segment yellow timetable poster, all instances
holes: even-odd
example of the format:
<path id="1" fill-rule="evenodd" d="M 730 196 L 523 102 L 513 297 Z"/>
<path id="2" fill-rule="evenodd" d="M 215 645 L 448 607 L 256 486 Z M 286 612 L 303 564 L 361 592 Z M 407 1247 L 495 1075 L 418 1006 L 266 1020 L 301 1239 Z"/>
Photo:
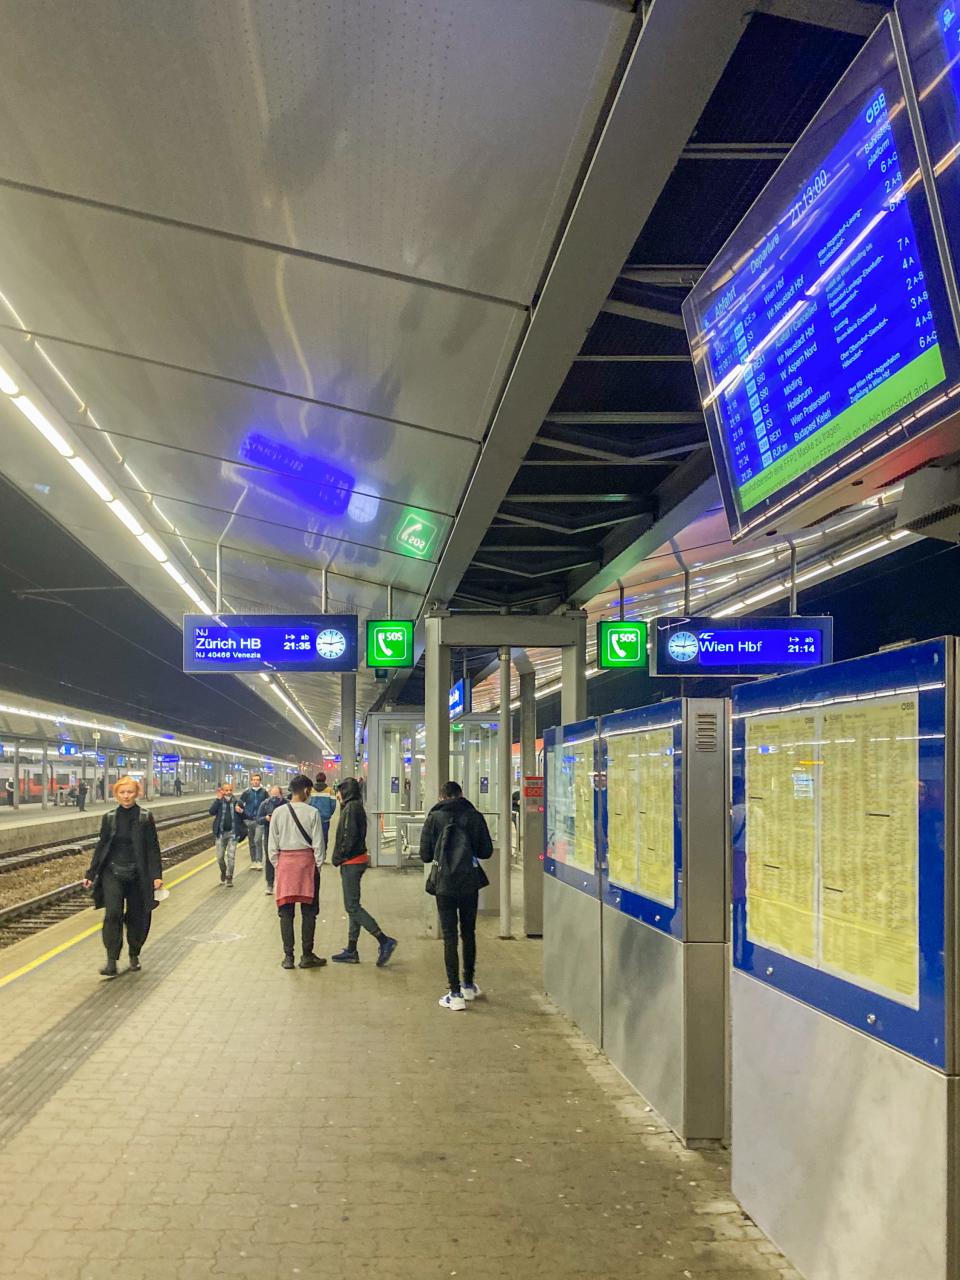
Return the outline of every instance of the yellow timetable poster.
<path id="1" fill-rule="evenodd" d="M 675 906 L 675 838 L 673 728 L 667 727 L 639 734 L 638 787 L 638 877 L 639 891 L 645 896 L 670 906 Z"/>
<path id="2" fill-rule="evenodd" d="M 915 1008 L 919 1007 L 918 860 L 918 695 L 880 698 L 825 710 L 822 717 L 823 761 L 820 856 L 821 955 L 822 967 Z"/>
<path id="3" fill-rule="evenodd" d="M 570 861 L 579 868 L 592 873 L 595 871 L 594 789 L 594 741 L 590 741 L 564 746 L 564 757 L 571 757 L 574 823 L 573 830 L 574 834 L 572 855 Z"/>
<path id="4" fill-rule="evenodd" d="M 636 732 L 608 737 L 607 744 L 607 835 L 609 880 L 615 885 L 635 891 L 639 890 L 638 875 L 638 801 L 640 786 L 639 758 L 641 733 Z"/>
<path id="5" fill-rule="evenodd" d="M 815 908 L 817 844 L 816 799 L 820 759 L 814 712 L 775 713 L 746 720 L 745 748 L 746 864 L 747 886 L 747 937 L 752 941 L 804 961 L 817 963 L 817 926 Z"/>

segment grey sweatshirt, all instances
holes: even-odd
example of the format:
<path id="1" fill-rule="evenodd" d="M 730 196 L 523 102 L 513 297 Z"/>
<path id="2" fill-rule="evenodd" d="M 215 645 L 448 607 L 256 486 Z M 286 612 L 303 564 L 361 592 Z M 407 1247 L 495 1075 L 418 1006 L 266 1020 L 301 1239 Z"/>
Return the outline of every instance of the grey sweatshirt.
<path id="1" fill-rule="evenodd" d="M 326 853 L 320 814 L 316 809 L 304 802 L 292 801 L 289 806 L 281 803 L 273 813 L 269 825 L 269 856 L 272 863 L 277 865 L 281 850 L 298 850 L 306 847 L 303 836 L 294 820 L 291 808 L 295 811 L 301 825 L 310 837 L 318 870 L 322 865 Z"/>

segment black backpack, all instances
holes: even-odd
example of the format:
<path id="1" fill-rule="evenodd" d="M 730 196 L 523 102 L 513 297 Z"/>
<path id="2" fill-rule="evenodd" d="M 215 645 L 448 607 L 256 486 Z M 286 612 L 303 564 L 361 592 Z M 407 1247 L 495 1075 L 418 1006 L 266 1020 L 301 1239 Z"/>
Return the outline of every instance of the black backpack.
<path id="1" fill-rule="evenodd" d="M 472 842 L 464 826 L 454 818 L 446 824 L 441 833 L 432 868 L 426 884 L 426 891 L 432 894 L 455 895 L 476 891 L 490 884 L 487 876 L 474 859 Z"/>

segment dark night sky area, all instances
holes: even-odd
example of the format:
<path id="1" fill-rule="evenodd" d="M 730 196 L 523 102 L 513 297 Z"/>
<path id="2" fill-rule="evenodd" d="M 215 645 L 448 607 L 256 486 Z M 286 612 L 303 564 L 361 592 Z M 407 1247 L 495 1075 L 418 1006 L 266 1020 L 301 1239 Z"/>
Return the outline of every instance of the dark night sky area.
<path id="1" fill-rule="evenodd" d="M 316 759 L 319 749 L 232 676 L 203 679 L 182 674 L 181 633 L 18 489 L 0 476 L 0 688 L 121 719 L 138 720 L 154 727 L 286 758 Z M 45 598 L 23 598 L 18 591 L 69 587 L 96 587 Z"/>

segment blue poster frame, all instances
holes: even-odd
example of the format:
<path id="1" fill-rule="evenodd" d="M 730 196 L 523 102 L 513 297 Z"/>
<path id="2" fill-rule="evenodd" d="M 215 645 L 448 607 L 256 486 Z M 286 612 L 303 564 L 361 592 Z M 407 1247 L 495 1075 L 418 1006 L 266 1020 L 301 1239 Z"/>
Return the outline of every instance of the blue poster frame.
<path id="1" fill-rule="evenodd" d="M 941 1071 L 953 1068 L 948 1045 L 946 955 L 948 933 L 946 863 L 948 760 L 948 695 L 953 640 L 943 638 L 733 689 L 733 807 L 732 856 L 733 968 Z M 909 1007 L 747 939 L 745 764 L 746 719 L 752 715 L 907 692 L 918 696 L 920 800 L 919 807 L 919 1009 Z"/>
<path id="2" fill-rule="evenodd" d="M 597 829 L 600 850 L 601 896 L 604 904 L 626 915 L 679 940 L 683 940 L 685 932 L 682 819 L 683 775 L 682 700 L 674 699 L 654 705 L 603 716 L 600 726 L 600 764 L 602 781 L 602 820 Z M 622 886 L 611 884 L 609 876 L 608 839 L 608 787 L 607 783 L 608 737 L 623 733 L 659 729 L 673 727 L 674 867 L 674 903 L 673 907 Z"/>
<path id="3" fill-rule="evenodd" d="M 600 790 L 596 783 L 599 761 L 599 719 L 592 718 L 570 725 L 548 729 L 544 733 L 544 808 L 545 824 L 544 873 L 591 897 L 599 898 L 600 882 L 597 853 L 597 838 L 601 816 Z M 554 857 L 550 850 L 554 848 L 553 835 L 550 829 L 550 783 L 549 752 L 561 746 L 578 744 L 592 739 L 594 743 L 594 755 L 593 764 L 595 781 L 593 791 L 594 823 L 594 869 L 593 874 Z"/>

